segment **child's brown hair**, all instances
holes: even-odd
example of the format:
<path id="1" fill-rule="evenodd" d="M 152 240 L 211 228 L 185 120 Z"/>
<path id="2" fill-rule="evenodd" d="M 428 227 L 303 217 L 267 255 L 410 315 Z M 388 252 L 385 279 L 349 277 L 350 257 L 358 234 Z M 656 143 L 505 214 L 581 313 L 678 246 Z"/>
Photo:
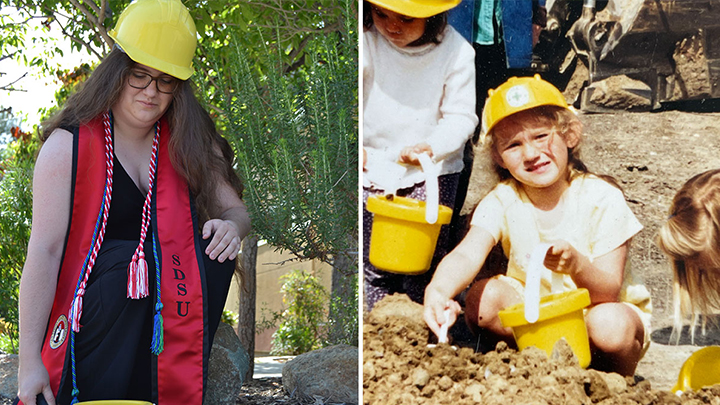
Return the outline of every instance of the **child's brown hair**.
<path id="1" fill-rule="evenodd" d="M 671 205 L 668 219 L 657 234 L 657 244 L 670 260 L 674 275 L 673 292 L 673 300 L 675 319 L 675 332 L 681 330 L 683 319 L 691 316 L 694 327 L 698 314 L 711 314 L 720 308 L 720 170 L 716 169 L 704 172 L 693 177 L 684 184 L 676 194 Z"/>

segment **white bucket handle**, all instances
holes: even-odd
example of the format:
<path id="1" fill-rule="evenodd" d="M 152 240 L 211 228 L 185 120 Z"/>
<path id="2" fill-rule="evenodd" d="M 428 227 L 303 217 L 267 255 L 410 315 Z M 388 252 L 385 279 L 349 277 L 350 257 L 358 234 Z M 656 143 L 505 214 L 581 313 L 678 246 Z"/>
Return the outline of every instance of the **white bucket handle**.
<path id="1" fill-rule="evenodd" d="M 534 249 L 531 254 L 526 273 L 526 280 L 524 292 L 524 298 L 525 318 L 528 323 L 535 323 L 539 318 L 540 292 L 542 273 L 545 267 L 543 263 L 548 250 L 552 247 L 552 244 L 546 243 L 539 243 Z M 563 285 L 563 277 L 561 273 L 552 272 L 552 293 L 557 293 L 562 291 Z"/>
<path id="2" fill-rule="evenodd" d="M 419 161 L 423 171 L 425 173 L 426 195 L 426 221 L 430 224 L 434 224 L 437 222 L 439 209 L 439 192 L 438 177 L 440 170 L 440 165 L 434 163 L 429 155 L 426 152 L 416 155 L 416 156 Z"/>

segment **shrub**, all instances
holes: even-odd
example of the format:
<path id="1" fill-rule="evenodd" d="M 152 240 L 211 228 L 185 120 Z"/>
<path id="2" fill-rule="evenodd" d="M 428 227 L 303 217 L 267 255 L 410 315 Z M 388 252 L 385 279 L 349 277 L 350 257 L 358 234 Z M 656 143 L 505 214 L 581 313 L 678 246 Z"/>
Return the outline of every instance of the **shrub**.
<path id="1" fill-rule="evenodd" d="M 322 347 L 323 339 L 326 333 L 326 326 L 328 298 L 328 294 L 316 277 L 301 270 L 294 270 L 281 277 L 283 284 L 282 288 L 284 309 L 280 316 L 280 324 L 278 329 L 273 335 L 271 355 L 298 355 Z"/>

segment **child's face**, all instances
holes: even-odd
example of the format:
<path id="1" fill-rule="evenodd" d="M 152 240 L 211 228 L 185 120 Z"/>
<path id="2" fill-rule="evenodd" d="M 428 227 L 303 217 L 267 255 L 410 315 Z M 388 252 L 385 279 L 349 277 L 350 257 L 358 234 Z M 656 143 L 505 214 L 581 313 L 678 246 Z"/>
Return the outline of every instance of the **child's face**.
<path id="1" fill-rule="evenodd" d="M 537 117 L 532 111 L 524 111 L 515 114 L 501 121 L 495 128 L 493 157 L 497 164 L 509 171 L 512 177 L 527 187 L 541 189 L 553 186 L 561 182 L 567 182 L 568 148 L 576 146 L 575 137 L 571 137 L 572 145 L 568 144 L 547 119 Z"/>
<path id="2" fill-rule="evenodd" d="M 382 36 L 397 46 L 402 48 L 419 39 L 424 34 L 426 23 L 426 19 L 422 18 L 415 18 L 402 15 L 375 5 L 371 5 L 371 12 L 374 25 Z"/>

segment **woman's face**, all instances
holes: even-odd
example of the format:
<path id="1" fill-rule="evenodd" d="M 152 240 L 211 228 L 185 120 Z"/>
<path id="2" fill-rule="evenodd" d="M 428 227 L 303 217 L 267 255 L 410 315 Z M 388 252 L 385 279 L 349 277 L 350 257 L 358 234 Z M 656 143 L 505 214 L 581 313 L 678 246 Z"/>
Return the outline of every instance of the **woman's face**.
<path id="1" fill-rule="evenodd" d="M 165 114 L 173 99 L 173 94 L 164 93 L 158 90 L 168 91 L 173 88 L 173 84 L 179 80 L 155 69 L 141 64 L 135 64 L 122 90 L 120 98 L 113 107 L 113 113 L 116 119 L 124 120 L 129 125 L 140 127 L 153 125 Z M 137 88 L 145 84 L 148 80 L 152 81 L 144 88 Z"/>
<path id="2" fill-rule="evenodd" d="M 372 20 L 374 25 L 382 36 L 397 46 L 402 48 L 419 39 L 425 31 L 426 23 L 426 18 L 415 18 L 402 15 L 375 5 L 371 5 Z"/>

